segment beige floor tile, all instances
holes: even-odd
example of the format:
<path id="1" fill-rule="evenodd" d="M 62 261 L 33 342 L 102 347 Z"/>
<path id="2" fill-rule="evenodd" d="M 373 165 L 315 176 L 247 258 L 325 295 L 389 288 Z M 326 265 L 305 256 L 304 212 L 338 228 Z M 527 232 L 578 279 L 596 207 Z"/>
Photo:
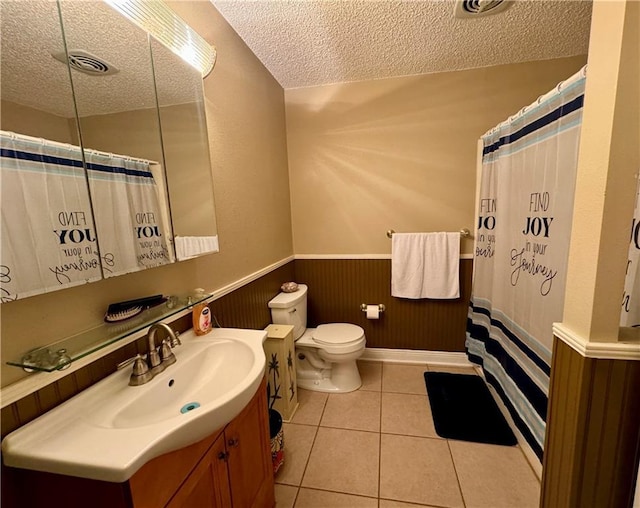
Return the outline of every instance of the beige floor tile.
<path id="1" fill-rule="evenodd" d="M 320 421 L 328 395 L 327 393 L 298 389 L 298 398 L 299 406 L 294 415 L 290 423 L 312 425 L 318 425 Z"/>
<path id="2" fill-rule="evenodd" d="M 424 378 L 424 372 L 428 370 L 426 365 L 394 364 L 389 363 L 383 363 L 382 387 L 382 391 L 387 392 L 404 393 L 426 395 L 426 388 Z"/>
<path id="3" fill-rule="evenodd" d="M 461 494 L 453 464 L 446 440 L 401 436 L 386 434 L 382 434 L 381 446 L 380 497 L 382 498 L 423 504 L 457 508 L 463 506 Z"/>
<path id="4" fill-rule="evenodd" d="M 278 471 L 275 477 L 275 481 L 279 483 L 299 486 L 302 480 L 303 475 L 312 447 L 317 430 L 317 427 L 313 426 L 283 423 L 284 439 L 284 462 Z"/>
<path id="5" fill-rule="evenodd" d="M 377 433 L 319 427 L 309 461 L 302 482 L 302 486 L 352 494 L 374 497 L 378 497 L 379 457 L 379 445 L 380 435 Z"/>
<path id="6" fill-rule="evenodd" d="M 535 507 L 539 506 L 540 486 L 537 478 L 533 472 L 520 449 L 515 446 L 511 447 L 482 444 L 451 440 L 449 442 L 464 498 L 467 508 L 511 508 L 516 506 L 520 508 Z"/>
<path id="7" fill-rule="evenodd" d="M 378 500 L 374 498 L 370 498 L 318 490 L 301 488 L 295 506 L 297 508 L 378 508 Z"/>
<path id="8" fill-rule="evenodd" d="M 357 362 L 362 381 L 362 385 L 360 390 L 369 391 L 381 391 L 382 369 L 382 362 L 362 361 Z"/>
<path id="9" fill-rule="evenodd" d="M 379 504 L 379 508 L 437 508 L 435 507 L 430 507 L 426 505 L 420 505 L 411 503 L 407 503 L 396 501 L 380 499 Z"/>
<path id="10" fill-rule="evenodd" d="M 298 487 L 288 486 L 290 485 L 275 484 L 275 494 L 276 504 L 275 508 L 293 508 L 296 498 L 298 491 Z"/>
<path id="11" fill-rule="evenodd" d="M 326 427 L 330 427 L 357 430 L 362 430 L 376 432 L 380 432 L 380 416 L 381 396 L 381 392 L 359 391 L 348 393 L 330 394 L 327 401 L 320 425 Z"/>
<path id="12" fill-rule="evenodd" d="M 473 367 L 459 366 L 437 365 L 432 365 L 427 365 L 428 371 L 433 372 L 444 372 L 460 374 L 477 375 L 477 373 Z"/>
<path id="13" fill-rule="evenodd" d="M 381 429 L 383 433 L 397 434 L 409 436 L 428 437 L 437 438 L 430 406 L 427 395 L 421 395 L 390 393 L 382 393 L 382 406 Z"/>

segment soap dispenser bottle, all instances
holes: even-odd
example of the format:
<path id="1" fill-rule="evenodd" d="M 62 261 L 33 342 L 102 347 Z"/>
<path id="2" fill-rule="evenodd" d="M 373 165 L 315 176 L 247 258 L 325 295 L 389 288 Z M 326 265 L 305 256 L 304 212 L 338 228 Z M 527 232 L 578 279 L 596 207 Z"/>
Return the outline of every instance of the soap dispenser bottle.
<path id="1" fill-rule="evenodd" d="M 196 335 L 204 335 L 211 331 L 212 327 L 211 311 L 206 302 L 201 302 L 193 306 L 192 316 L 193 322 L 193 328 Z M 200 294 L 204 294 L 204 290 L 197 290 L 196 296 L 200 296 Z"/>

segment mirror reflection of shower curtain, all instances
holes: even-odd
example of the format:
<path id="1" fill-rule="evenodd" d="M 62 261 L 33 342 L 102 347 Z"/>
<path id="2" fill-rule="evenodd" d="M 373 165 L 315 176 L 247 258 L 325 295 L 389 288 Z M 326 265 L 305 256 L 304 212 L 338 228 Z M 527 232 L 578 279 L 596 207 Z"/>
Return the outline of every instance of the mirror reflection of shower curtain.
<path id="1" fill-rule="evenodd" d="M 512 416 L 516 425 L 537 456 L 542 459 L 550 373 L 553 322 L 562 321 L 567 264 L 570 238 L 585 77 L 584 69 L 482 137 L 483 148 L 472 297 L 468 315 L 466 348 L 470 360 L 483 366 L 486 379 L 494 387 Z"/>
<path id="2" fill-rule="evenodd" d="M 0 131 L 0 180 L 2 208 L 0 270 L 0 301 L 5 302 L 101 279 L 100 263 L 96 246 L 96 238 L 80 148 L 76 146 Z"/>
<path id="3" fill-rule="evenodd" d="M 637 190 L 634 216 L 631 222 L 630 242 L 624 291 L 622 305 L 621 318 L 620 327 L 640 327 L 640 173 L 637 174 Z"/>
<path id="4" fill-rule="evenodd" d="M 159 190 L 151 171 L 149 162 L 85 149 L 85 157 L 89 178 L 89 184 L 99 241 L 104 276 L 109 277 L 163 265 L 174 261 L 175 257 L 170 246 L 170 235 L 165 228 L 164 213 L 160 205 Z"/>

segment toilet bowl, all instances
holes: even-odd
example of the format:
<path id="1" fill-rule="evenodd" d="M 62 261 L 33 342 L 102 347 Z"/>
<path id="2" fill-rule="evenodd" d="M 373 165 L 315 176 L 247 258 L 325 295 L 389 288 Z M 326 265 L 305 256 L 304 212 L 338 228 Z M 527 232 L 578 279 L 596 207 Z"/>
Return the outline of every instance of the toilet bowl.
<path id="1" fill-rule="evenodd" d="M 297 386 L 301 388 L 315 391 L 341 393 L 357 390 L 362 384 L 356 361 L 363 354 L 366 344 L 364 330 L 357 325 L 346 323 L 333 323 L 320 325 L 316 328 L 306 329 L 307 285 L 300 284 L 297 292 L 289 293 L 281 293 L 269 302 L 273 323 L 278 324 L 288 324 L 294 326 Z"/>
<path id="2" fill-rule="evenodd" d="M 323 324 L 315 329 L 307 329 L 303 335 L 296 341 L 297 383 L 300 388 L 311 390 L 329 392 L 348 392 L 356 390 L 361 386 L 361 380 L 356 361 L 364 352 L 366 342 L 363 329 L 358 326 L 346 323 Z"/>

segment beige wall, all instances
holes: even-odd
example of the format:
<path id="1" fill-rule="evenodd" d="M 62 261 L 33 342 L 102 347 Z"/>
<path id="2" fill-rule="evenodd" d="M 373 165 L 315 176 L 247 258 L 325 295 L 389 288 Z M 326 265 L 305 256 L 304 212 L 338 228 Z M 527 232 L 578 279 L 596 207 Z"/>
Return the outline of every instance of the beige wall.
<path id="1" fill-rule="evenodd" d="M 170 3 L 178 14 L 218 49 L 218 61 L 214 70 L 205 80 L 206 107 L 221 252 L 196 259 L 34 297 L 1 306 L 2 386 L 12 382 L 24 375 L 18 368 L 5 366 L 6 358 L 19 356 L 30 348 L 48 343 L 99 323 L 109 303 L 161 292 L 167 294 L 187 291 L 196 287 L 215 289 L 224 286 L 292 254 L 291 228 L 284 113 L 284 99 L 282 89 L 209 2 L 180 1 Z"/>
<path id="2" fill-rule="evenodd" d="M 103 115 L 80 117 L 80 126 L 83 144 L 85 148 L 131 156 L 162 162 L 162 151 L 160 130 L 157 109 L 139 109 L 135 110 Z"/>
<path id="3" fill-rule="evenodd" d="M 580 149 L 578 159 L 575 201 L 563 322 L 583 342 L 614 342 L 618 340 L 621 306 L 629 245 L 629 229 L 634 209 L 638 171 L 640 167 L 640 63 L 638 51 L 640 47 L 640 2 L 631 0 L 624 2 L 594 1 Z"/>
<path id="4" fill-rule="evenodd" d="M 0 128 L 4 130 L 36 137 L 39 137 L 63 143 L 74 143 L 75 137 L 71 130 L 71 126 L 67 118 L 62 117 L 26 106 L 4 100 L 0 102 Z"/>
<path id="5" fill-rule="evenodd" d="M 204 103 L 189 103 L 159 108 L 162 125 L 162 142 L 161 144 L 157 109 L 141 109 L 110 114 L 82 117 L 80 123 L 84 146 L 97 150 L 116 153 L 161 162 L 165 160 L 174 235 L 181 236 L 212 236 L 217 234 L 215 209 L 209 152 L 201 148 L 207 141 L 203 128 L 200 110 Z"/>
<path id="6" fill-rule="evenodd" d="M 422 231 L 456 231 L 463 227 L 474 231 L 474 206 L 477 139 L 485 132 L 577 71 L 586 63 L 586 56 L 445 73 L 285 90 L 294 247 L 295 254 L 390 254 L 390 242 L 384 233 L 390 228 L 399 232 Z M 472 253 L 473 240 L 463 240 L 463 253 Z"/>
<path id="7" fill-rule="evenodd" d="M 213 199 L 213 184 L 209 175 L 210 153 L 202 147 L 207 147 L 202 127 L 201 109 L 205 105 L 201 102 L 190 102 L 192 103 L 160 107 L 160 115 L 162 126 L 163 145 L 170 195 L 174 234 L 182 236 L 208 236 L 217 234 L 215 206 Z"/>

